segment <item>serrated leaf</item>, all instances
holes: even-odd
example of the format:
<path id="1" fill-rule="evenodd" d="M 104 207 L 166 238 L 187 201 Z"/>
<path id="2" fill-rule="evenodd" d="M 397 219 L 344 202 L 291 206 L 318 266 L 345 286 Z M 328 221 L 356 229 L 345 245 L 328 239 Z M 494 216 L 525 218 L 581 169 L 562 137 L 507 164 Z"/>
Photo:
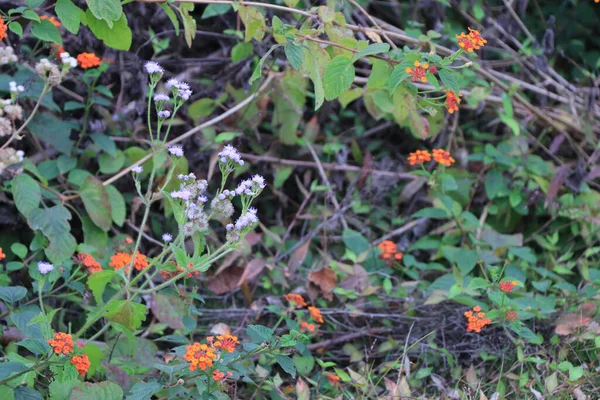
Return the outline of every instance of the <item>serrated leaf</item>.
<path id="1" fill-rule="evenodd" d="M 258 41 L 262 40 L 265 34 L 266 30 L 266 25 L 264 15 L 260 12 L 258 8 L 241 5 L 240 4 L 238 12 L 240 18 L 244 24 L 245 28 L 245 36 L 244 40 L 248 42 L 254 38 Z"/>
<path id="2" fill-rule="evenodd" d="M 69 221 L 71 218 L 71 214 L 67 208 L 61 205 L 58 205 L 53 207 L 44 209 L 35 209 L 28 213 L 27 220 L 29 225 L 32 229 L 41 231 L 49 240 L 49 245 L 46 249 L 45 252 L 50 261 L 55 264 L 60 264 L 73 255 L 77 245 L 75 238 L 71 235 Z"/>
<path id="3" fill-rule="evenodd" d="M 80 18 L 82 10 L 73 3 L 72 0 L 57 0 L 55 7 L 55 11 L 65 29 L 74 34 L 78 33 L 81 21 Z"/>
<path id="4" fill-rule="evenodd" d="M 113 300 L 107 304 L 107 310 L 105 317 L 108 321 L 118 323 L 130 330 L 134 331 L 140 327 L 142 323 L 146 318 L 147 310 L 143 304 L 136 303 L 130 300 L 123 300 L 119 301 Z"/>
<path id="5" fill-rule="evenodd" d="M 301 46 L 294 44 L 289 43 L 284 46 L 284 51 L 287 58 L 293 68 L 297 70 L 301 68 L 303 62 L 304 56 L 304 50 Z"/>
<path id="6" fill-rule="evenodd" d="M 123 11 L 122 6 L 120 0 L 85 0 L 88 5 L 89 9 L 92 13 L 97 19 L 106 21 L 109 28 L 113 28 L 113 22 L 118 21 L 122 17 Z"/>
<path id="7" fill-rule="evenodd" d="M 103 304 L 102 296 L 104 292 L 106 286 L 112 279 L 116 275 L 117 275 L 115 271 L 111 270 L 103 270 L 105 271 L 100 271 L 90 274 L 87 280 L 87 285 L 92 292 L 97 303 L 99 304 Z"/>
<path id="8" fill-rule="evenodd" d="M 152 297 L 151 308 L 152 312 L 158 321 L 166 324 L 173 329 L 184 329 L 183 317 L 187 315 L 185 303 L 178 297 L 171 295 L 158 293 Z"/>
<path id="9" fill-rule="evenodd" d="M 126 400 L 150 400 L 153 394 L 162 389 L 163 385 L 155 381 L 151 381 L 149 382 L 138 382 L 131 388 L 130 393 L 126 398 Z"/>
<path id="10" fill-rule="evenodd" d="M 386 43 L 375 43 L 369 45 L 365 48 L 359 52 L 353 57 L 353 62 L 361 58 L 382 53 L 385 53 L 389 51 L 390 45 Z"/>
<path id="11" fill-rule="evenodd" d="M 115 383 L 109 382 L 90 383 L 86 382 L 77 387 L 75 387 L 71 393 L 70 400 L 123 400 L 123 392 L 121 387 Z"/>
<path id="12" fill-rule="evenodd" d="M 249 82 L 250 85 L 256 80 L 262 76 L 262 68 L 265 62 L 268 57 L 276 48 L 280 47 L 280 45 L 275 45 L 271 47 L 259 61 L 258 65 L 256 66 L 250 79 Z"/>
<path id="13" fill-rule="evenodd" d="M 128 21 L 125 13 L 122 13 L 120 18 L 109 26 L 108 22 L 105 20 L 97 18 L 92 14 L 91 10 L 88 9 L 86 13 L 86 18 L 88 26 L 97 38 L 103 41 L 106 46 L 119 50 L 129 50 L 132 42 L 132 32 L 128 25 Z"/>
<path id="14" fill-rule="evenodd" d="M 39 22 L 32 22 L 31 27 L 31 32 L 33 36 L 41 40 L 56 43 L 62 46 L 62 39 L 59 31 L 57 27 L 52 24 L 49 20 L 43 20 Z"/>
<path id="15" fill-rule="evenodd" d="M 395 89 L 406 79 L 411 75 L 404 71 L 408 68 L 412 66 L 412 62 L 408 61 L 404 61 L 397 65 L 391 72 L 387 87 L 390 93 L 394 92 Z"/>
<path id="16" fill-rule="evenodd" d="M 15 344 L 25 348 L 35 355 L 40 355 L 49 353 L 50 347 L 46 341 L 35 339 L 25 339 Z"/>
<path id="17" fill-rule="evenodd" d="M 460 94 L 460 86 L 458 82 L 458 77 L 456 73 L 446 68 L 443 68 L 439 70 L 438 74 L 443 84 L 449 89 L 457 96 Z"/>
<path id="18" fill-rule="evenodd" d="M 41 200 L 41 193 L 39 185 L 32 177 L 27 174 L 23 173 L 14 178 L 11 183 L 13 196 L 16 206 L 20 213 L 26 217 L 33 210 L 37 209 Z"/>
<path id="19" fill-rule="evenodd" d="M 332 59 L 327 66 L 323 78 L 324 95 L 326 100 L 332 100 L 338 97 L 348 89 L 349 89 L 353 82 L 355 75 L 355 70 L 351 60 L 345 56 L 341 55 Z"/>
<path id="20" fill-rule="evenodd" d="M 218 4 L 214 3 L 216 4 L 208 4 L 205 9 L 201 17 L 201 19 L 205 19 L 210 18 L 216 16 L 223 15 L 230 11 L 232 7 L 231 4 Z"/>
<path id="21" fill-rule="evenodd" d="M 84 204 L 85 208 L 93 222 L 100 228 L 105 231 L 109 230 L 112 224 L 111 214 L 110 199 L 107 190 L 98 179 L 90 176 L 85 179 L 80 187 L 80 195 Z"/>
<path id="22" fill-rule="evenodd" d="M 27 288 L 20 286 L 10 286 L 6 287 L 0 287 L 0 299 L 4 301 L 13 305 L 18 301 L 25 297 L 27 293 Z"/>
<path id="23" fill-rule="evenodd" d="M 288 356 L 284 355 L 279 355 L 275 358 L 284 371 L 293 377 L 297 376 L 296 375 L 296 369 L 294 365 L 294 361 Z"/>
<path id="24" fill-rule="evenodd" d="M 109 198 L 110 208 L 111 212 L 111 216 L 114 223 L 119 226 L 123 226 L 126 216 L 126 206 L 125 201 L 121 193 L 112 185 L 108 185 L 106 188 Z"/>
<path id="25" fill-rule="evenodd" d="M 246 333 L 251 339 L 253 343 L 269 342 L 275 332 L 271 329 L 261 325 L 248 325 L 246 329 Z"/>

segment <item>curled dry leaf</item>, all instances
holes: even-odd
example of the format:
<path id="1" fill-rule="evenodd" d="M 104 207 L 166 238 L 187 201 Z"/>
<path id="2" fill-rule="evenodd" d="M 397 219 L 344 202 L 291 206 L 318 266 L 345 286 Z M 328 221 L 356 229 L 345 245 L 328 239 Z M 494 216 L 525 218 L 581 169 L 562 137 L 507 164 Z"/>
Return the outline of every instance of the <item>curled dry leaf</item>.
<path id="1" fill-rule="evenodd" d="M 209 290 L 218 295 L 228 293 L 238 288 L 237 284 L 244 272 L 244 268 L 233 266 L 235 267 L 230 267 L 222 271 L 212 278 L 208 282 L 207 286 Z"/>
<path id="2" fill-rule="evenodd" d="M 296 386 L 296 391 L 297 399 L 300 400 L 309 400 L 310 398 L 310 391 L 308 386 L 300 377 L 297 381 Z"/>
<path id="3" fill-rule="evenodd" d="M 578 313 L 569 313 L 561 316 L 557 321 L 557 325 L 555 329 L 555 332 L 560 335 L 568 335 L 576 333 L 587 326 L 592 320 L 591 318 L 582 315 Z"/>
<path id="4" fill-rule="evenodd" d="M 308 253 L 309 245 L 309 241 L 307 243 L 301 246 L 292 253 L 288 262 L 288 268 L 290 273 L 293 273 L 304 261 Z"/>
<path id="5" fill-rule="evenodd" d="M 333 300 L 332 290 L 336 287 L 337 283 L 337 277 L 335 273 L 330 267 L 325 267 L 320 270 L 311 272 L 308 277 L 309 281 L 313 283 L 319 287 L 324 297 L 328 300 Z"/>
<path id="6" fill-rule="evenodd" d="M 265 267 L 266 265 L 265 261 L 261 259 L 257 258 L 249 262 L 244 270 L 242 275 L 236 285 L 239 286 L 245 281 L 249 281 L 259 275 Z"/>
<path id="7" fill-rule="evenodd" d="M 229 334 L 231 333 L 231 329 L 227 324 L 223 323 L 218 323 L 214 325 L 210 328 L 210 333 L 216 335 L 222 335 Z"/>

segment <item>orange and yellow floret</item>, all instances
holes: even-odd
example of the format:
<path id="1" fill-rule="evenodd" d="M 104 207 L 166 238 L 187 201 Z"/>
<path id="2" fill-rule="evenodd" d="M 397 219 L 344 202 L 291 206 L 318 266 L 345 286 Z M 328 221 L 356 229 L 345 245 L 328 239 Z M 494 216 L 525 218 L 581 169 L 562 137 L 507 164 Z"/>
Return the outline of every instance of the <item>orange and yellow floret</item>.
<path id="1" fill-rule="evenodd" d="M 184 356 L 185 360 L 190 363 L 189 370 L 194 371 L 198 369 L 204 371 L 208 368 L 212 367 L 213 363 L 217 356 L 214 351 L 214 349 L 206 344 L 202 344 L 195 342 L 190 346 L 186 346 L 186 352 Z"/>
<path id="2" fill-rule="evenodd" d="M 233 374 L 231 372 L 227 372 L 227 374 L 226 374 L 222 372 L 217 369 L 218 370 L 213 371 L 212 379 L 216 381 L 217 382 L 221 382 L 225 380 Z"/>
<path id="3" fill-rule="evenodd" d="M 487 42 L 480 34 L 477 30 L 474 30 L 469 27 L 469 34 L 461 33 L 460 35 L 456 35 L 457 40 L 460 47 L 464 50 L 468 52 L 473 52 L 474 50 L 478 50 L 484 46 Z"/>
<path id="4" fill-rule="evenodd" d="M 76 369 L 81 376 L 85 376 L 91 364 L 87 355 L 83 354 L 85 355 L 79 356 L 73 356 L 70 362 L 74 365 Z"/>
<path id="5" fill-rule="evenodd" d="M 61 25 L 61 24 L 57 19 L 56 17 L 52 16 L 40 16 L 40 20 L 47 20 L 52 23 L 55 27 L 60 27 Z"/>
<path id="6" fill-rule="evenodd" d="M 505 293 L 510 293 L 513 291 L 514 287 L 518 285 L 518 281 L 501 281 L 499 284 L 500 290 Z"/>
<path id="7" fill-rule="evenodd" d="M 515 311 L 508 311 L 506 315 L 506 320 L 508 320 L 510 322 L 515 322 L 518 318 L 518 313 Z"/>
<path id="8" fill-rule="evenodd" d="M 465 312 L 464 315 L 467 319 L 467 332 L 475 332 L 480 333 L 482 328 L 486 326 L 491 324 L 491 319 L 487 318 L 485 313 L 480 310 L 482 309 L 478 306 L 475 306 L 472 311 L 470 310 Z"/>
<path id="9" fill-rule="evenodd" d="M 454 92 L 450 91 L 446 91 L 446 99 L 445 103 L 449 113 L 453 115 L 454 112 L 459 110 L 458 104 L 462 103 L 461 102 L 460 96 L 462 96 L 462 94 L 461 94 L 457 97 Z"/>
<path id="10" fill-rule="evenodd" d="M 306 307 L 307 305 L 306 301 L 304 299 L 301 295 L 293 293 L 289 293 L 284 296 L 287 301 L 291 304 L 300 307 Z"/>
<path id="11" fill-rule="evenodd" d="M 3 18 L 0 17 L 0 40 L 2 40 L 6 38 L 7 36 L 7 30 L 8 28 Z"/>
<path id="12" fill-rule="evenodd" d="M 228 334 L 215 336 L 217 340 L 214 343 L 214 347 L 222 350 L 226 352 L 230 353 L 234 352 L 236 347 L 239 343 L 238 337 Z"/>
<path id="13" fill-rule="evenodd" d="M 78 63 L 81 68 L 86 69 L 96 67 L 100 65 L 101 61 L 99 57 L 98 57 L 93 53 L 87 53 L 85 52 L 78 55 L 77 58 Z"/>
<path id="14" fill-rule="evenodd" d="M 430 64 L 426 63 L 421 64 L 419 61 L 414 61 L 414 68 L 405 68 L 405 72 L 411 75 L 412 79 L 412 82 L 419 82 L 419 81 L 423 83 L 427 82 L 427 70 Z"/>
<path id="15" fill-rule="evenodd" d="M 308 309 L 309 312 L 314 321 L 318 323 L 324 323 L 324 321 L 319 308 L 311 306 L 309 306 Z"/>
<path id="16" fill-rule="evenodd" d="M 449 152 L 442 149 L 434 149 L 432 152 L 434 161 L 440 164 L 444 165 L 448 167 L 455 163 L 455 159 L 453 158 Z"/>
<path id="17" fill-rule="evenodd" d="M 330 384 L 334 386 L 338 385 L 340 382 L 340 377 L 337 375 L 329 373 L 327 373 L 326 376 Z"/>
<path id="18" fill-rule="evenodd" d="M 385 240 L 378 245 L 378 248 L 383 252 L 378 257 L 384 260 L 391 262 L 393 260 L 397 261 L 401 261 L 403 257 L 403 253 L 397 250 L 397 246 L 394 242 L 389 240 Z"/>
<path id="19" fill-rule="evenodd" d="M 93 273 L 102 271 L 102 269 L 101 264 L 97 261 L 95 259 L 92 255 L 85 253 L 80 253 L 76 256 L 80 263 L 86 267 L 90 273 Z"/>
<path id="20" fill-rule="evenodd" d="M 66 333 L 60 332 L 56 332 L 53 339 L 49 339 L 48 343 L 52 348 L 55 354 L 60 355 L 67 355 L 74 352 L 74 344 L 71 335 Z"/>
<path id="21" fill-rule="evenodd" d="M 130 254 L 122 252 L 118 252 L 112 256 L 109 265 L 116 270 L 126 267 L 127 272 L 129 268 L 128 265 L 132 262 L 132 257 Z M 149 263 L 146 259 L 146 256 L 138 252 L 135 257 L 134 264 L 134 268 L 139 271 L 144 269 L 148 267 Z"/>
<path id="22" fill-rule="evenodd" d="M 422 164 L 431 160 L 431 154 L 426 150 L 417 150 L 414 152 L 409 154 L 408 161 L 410 165 Z"/>
<path id="23" fill-rule="evenodd" d="M 6 258 L 6 256 L 3 252 L 1 247 L 0 249 L 0 261 Z"/>

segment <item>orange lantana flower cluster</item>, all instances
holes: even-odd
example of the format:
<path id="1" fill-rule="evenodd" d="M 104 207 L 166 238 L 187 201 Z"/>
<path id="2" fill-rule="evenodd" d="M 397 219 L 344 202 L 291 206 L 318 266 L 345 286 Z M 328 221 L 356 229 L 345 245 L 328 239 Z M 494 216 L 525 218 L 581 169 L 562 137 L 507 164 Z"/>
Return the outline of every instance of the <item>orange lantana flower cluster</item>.
<path id="1" fill-rule="evenodd" d="M 101 61 L 99 57 L 98 57 L 93 53 L 87 53 L 86 52 L 79 54 L 77 57 L 78 64 L 79 64 L 81 68 L 86 69 L 90 68 L 97 67 L 100 65 Z"/>
<path id="2" fill-rule="evenodd" d="M 56 17 L 52 16 L 40 16 L 40 20 L 47 20 L 52 23 L 55 27 L 60 27 L 61 25 L 61 24 L 57 19 Z"/>
<path id="3" fill-rule="evenodd" d="M 475 306 L 472 311 L 470 310 L 465 312 L 464 315 L 468 320 L 467 325 L 467 332 L 475 332 L 480 333 L 482 328 L 486 326 L 491 324 L 491 319 L 487 318 L 485 313 L 480 310 L 482 309 L 478 306 Z"/>
<path id="4" fill-rule="evenodd" d="M 412 79 L 412 82 L 419 82 L 419 81 L 423 83 L 427 82 L 427 78 L 426 74 L 429 67 L 429 64 L 426 63 L 422 64 L 418 61 L 414 61 L 414 68 L 405 68 L 405 72 L 411 75 Z"/>
<path id="5" fill-rule="evenodd" d="M 431 161 L 431 154 L 426 150 L 417 150 L 414 152 L 409 154 L 408 160 L 410 165 L 420 164 Z"/>
<path id="6" fill-rule="evenodd" d="M 300 330 L 303 331 L 307 331 L 311 333 L 313 333 L 315 332 L 317 327 L 313 324 L 309 323 L 305 321 L 302 321 L 300 325 Z"/>
<path id="7" fill-rule="evenodd" d="M 394 242 L 389 240 L 385 240 L 378 245 L 378 248 L 383 252 L 378 257 L 384 260 L 390 262 L 393 260 L 397 261 L 401 261 L 403 257 L 403 253 L 398 250 L 397 246 Z"/>
<path id="8" fill-rule="evenodd" d="M 216 381 L 217 382 L 221 382 L 225 380 L 233 374 L 231 372 L 227 372 L 227 374 L 226 374 L 222 372 L 217 369 L 213 371 L 212 379 Z"/>
<path id="9" fill-rule="evenodd" d="M 308 309 L 309 312 L 314 321 L 315 321 L 318 323 L 324 323 L 324 321 L 321 313 L 319 308 L 313 306 L 309 306 Z"/>
<path id="10" fill-rule="evenodd" d="M 3 18 L 0 17 L 0 40 L 2 40 L 6 38 L 7 36 L 7 30 L 8 28 Z"/>
<path id="11" fill-rule="evenodd" d="M 474 50 L 478 50 L 484 46 L 488 41 L 481 37 L 480 33 L 476 30 L 474 30 L 469 27 L 469 34 L 461 33 L 460 35 L 456 35 L 457 40 L 460 47 L 464 50 L 468 52 L 473 52 Z"/>
<path id="12" fill-rule="evenodd" d="M 304 299 L 300 294 L 290 293 L 284 296 L 285 298 L 289 303 L 294 305 L 298 307 L 305 307 L 308 305 L 307 304 Z"/>
<path id="13" fill-rule="evenodd" d="M 499 284 L 500 290 L 505 293 L 510 293 L 513 291 L 514 287 L 518 285 L 518 281 L 500 281 Z"/>
<path id="14" fill-rule="evenodd" d="M 510 321 L 508 322 L 513 322 L 517 320 L 518 320 L 518 313 L 515 311 L 508 311 L 506 315 L 506 320 Z"/>
<path id="15" fill-rule="evenodd" d="M 188 271 L 187 276 L 189 279 L 193 276 L 197 276 L 201 273 L 198 271 L 190 271 L 190 270 L 194 265 L 193 263 L 189 263 L 186 270 L 182 268 L 177 263 L 177 267 L 176 271 L 170 272 L 172 271 L 161 270 L 160 273 L 164 280 L 168 280 L 173 278 L 183 272 Z M 171 260 L 169 264 L 174 264 L 175 262 Z"/>
<path id="16" fill-rule="evenodd" d="M 434 161 L 439 163 L 448 167 L 455 163 L 455 159 L 453 158 L 449 152 L 442 149 L 434 149 L 432 152 L 433 157 Z"/>
<path id="17" fill-rule="evenodd" d="M 216 340 L 214 343 L 214 347 L 222 350 L 229 353 L 233 353 L 236 347 L 239 343 L 239 338 L 228 333 L 224 335 L 220 335 L 216 336 Z"/>
<path id="18" fill-rule="evenodd" d="M 206 344 L 201 344 L 196 342 L 189 346 L 186 347 L 186 352 L 184 356 L 185 360 L 190 363 L 189 370 L 194 371 L 197 369 L 204 371 L 213 365 L 213 361 L 217 358 L 216 352 L 215 354 L 214 349 Z"/>
<path id="19" fill-rule="evenodd" d="M 67 355 L 74 352 L 74 344 L 71 335 L 66 333 L 60 332 L 56 332 L 53 339 L 49 339 L 48 343 L 53 349 L 55 354 L 59 355 L 61 354 L 66 356 Z"/>
<path id="20" fill-rule="evenodd" d="M 6 258 L 6 256 L 3 252 L 1 247 L 0 249 L 0 261 Z"/>
<path id="21" fill-rule="evenodd" d="M 334 386 L 339 385 L 340 381 L 340 377 L 337 375 L 329 373 L 327 373 L 326 376 L 330 384 Z"/>
<path id="22" fill-rule="evenodd" d="M 462 103 L 461 102 L 460 96 L 462 96 L 462 94 L 461 94 L 457 97 L 454 92 L 450 91 L 446 91 L 446 106 L 450 114 L 453 114 L 454 112 L 459 110 L 458 104 Z"/>
<path id="23" fill-rule="evenodd" d="M 116 270 L 126 267 L 126 272 L 130 271 L 128 265 L 130 265 L 133 257 L 129 254 L 124 252 L 118 252 L 111 257 L 111 262 L 108 264 Z M 148 267 L 149 263 L 146 259 L 146 256 L 138 252 L 135 257 L 134 264 L 134 268 L 139 271 L 140 271 Z"/>
<path id="24" fill-rule="evenodd" d="M 85 376 L 91 364 L 87 355 L 85 354 L 81 356 L 73 356 L 70 362 L 74 365 L 76 369 L 81 376 Z"/>
<path id="25" fill-rule="evenodd" d="M 102 271 L 102 269 L 101 264 L 97 261 L 95 259 L 92 255 L 85 253 L 80 253 L 76 256 L 80 263 L 86 267 L 90 273 L 93 273 Z"/>

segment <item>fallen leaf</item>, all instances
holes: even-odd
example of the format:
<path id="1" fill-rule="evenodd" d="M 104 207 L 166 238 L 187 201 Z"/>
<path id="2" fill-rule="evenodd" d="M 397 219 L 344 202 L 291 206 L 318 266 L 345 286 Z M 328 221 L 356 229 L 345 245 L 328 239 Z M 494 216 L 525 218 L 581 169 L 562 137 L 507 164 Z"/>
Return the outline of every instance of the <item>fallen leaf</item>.
<path id="1" fill-rule="evenodd" d="M 474 389 L 478 387 L 478 380 L 476 372 L 474 367 L 471 363 L 471 365 L 469 368 L 466 373 L 466 380 L 470 387 Z"/>
<path id="2" fill-rule="evenodd" d="M 226 269 L 221 272 L 208 281 L 207 286 L 209 290 L 218 295 L 228 293 L 238 288 L 237 284 L 245 269 L 235 266 Z"/>
<path id="3" fill-rule="evenodd" d="M 367 37 L 372 41 L 376 43 L 382 43 L 382 40 L 379 34 L 375 32 L 372 29 L 368 28 L 364 28 L 364 32 Z"/>
<path id="4" fill-rule="evenodd" d="M 573 391 L 574 398 L 577 400 L 589 400 L 590 398 L 590 397 L 583 393 L 580 388 L 575 388 Z"/>
<path id="5" fill-rule="evenodd" d="M 170 362 L 176 358 L 176 354 L 171 353 L 167 353 L 165 354 L 164 354 L 163 358 L 166 364 L 170 363 Z"/>
<path id="6" fill-rule="evenodd" d="M 488 397 L 483 393 L 484 392 L 480 390 L 480 395 L 479 400 L 488 400 Z"/>
<path id="7" fill-rule="evenodd" d="M 400 381 L 399 388 L 400 396 L 410 397 L 411 396 L 411 392 L 410 387 L 406 379 L 406 377 L 402 377 Z"/>
<path id="8" fill-rule="evenodd" d="M 299 378 L 297 381 L 296 386 L 296 390 L 297 400 L 310 400 L 310 391 L 308 386 L 303 380 Z"/>
<path id="9" fill-rule="evenodd" d="M 337 286 L 337 277 L 335 273 L 330 267 L 325 267 L 320 270 L 311 272 L 308 277 L 309 281 L 314 283 L 320 288 L 322 292 L 324 297 L 328 300 L 333 300 L 332 290 Z"/>
<path id="10" fill-rule="evenodd" d="M 229 334 L 231 333 L 231 329 L 227 324 L 223 323 L 217 323 L 211 327 L 210 332 L 211 333 L 215 335 L 224 335 Z"/>
<path id="11" fill-rule="evenodd" d="M 591 318 L 583 316 L 577 313 L 570 313 L 562 315 L 557 321 L 557 325 L 555 331 L 558 335 L 568 335 L 573 334 L 585 327 L 591 322 Z"/>
<path id="12" fill-rule="evenodd" d="M 582 315 L 586 317 L 592 317 L 596 314 L 597 308 L 597 307 L 594 303 L 590 302 L 586 302 L 581 305 L 580 310 Z"/>
<path id="13" fill-rule="evenodd" d="M 245 281 L 249 281 L 251 280 L 260 274 L 266 265 L 266 263 L 263 259 L 255 258 L 247 264 L 244 270 L 242 275 L 236 285 L 239 286 Z"/>
<path id="14" fill-rule="evenodd" d="M 290 273 L 292 273 L 298 268 L 299 268 L 304 261 L 308 253 L 309 247 L 310 242 L 307 243 L 301 246 L 292 253 L 288 262 L 288 268 Z"/>
<path id="15" fill-rule="evenodd" d="M 353 273 L 341 281 L 339 286 L 344 289 L 349 290 L 353 290 L 358 293 L 364 291 L 369 285 L 368 279 L 368 275 L 366 271 L 361 265 L 355 264 L 353 267 Z"/>

